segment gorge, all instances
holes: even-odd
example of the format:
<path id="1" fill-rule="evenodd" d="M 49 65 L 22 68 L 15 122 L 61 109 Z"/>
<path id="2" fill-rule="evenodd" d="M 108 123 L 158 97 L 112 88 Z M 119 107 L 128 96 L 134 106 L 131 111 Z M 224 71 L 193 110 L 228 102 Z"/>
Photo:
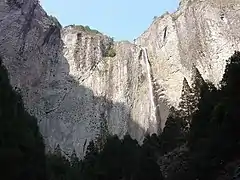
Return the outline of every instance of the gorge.
<path id="1" fill-rule="evenodd" d="M 47 145 L 50 149 L 59 144 L 64 152 L 69 153 L 75 148 L 81 157 L 84 153 L 83 145 L 96 137 L 99 132 L 101 120 L 106 120 L 110 132 L 121 137 L 127 133 L 140 142 L 142 141 L 145 133 L 157 133 L 162 131 L 171 106 L 178 107 L 180 100 L 184 77 L 191 84 L 193 74 L 192 69 L 196 67 L 204 79 L 213 83 L 217 86 L 221 80 L 226 66 L 226 61 L 235 51 L 240 49 L 239 41 L 240 19 L 240 0 L 182 0 L 179 9 L 173 14 L 166 13 L 155 19 L 149 28 L 133 43 L 125 41 L 115 42 L 109 37 L 98 32 L 87 29 L 83 27 L 70 25 L 62 29 L 53 22 L 36 0 L 8 0 L 0 2 L 0 54 L 3 58 L 3 62 L 8 71 L 12 86 L 21 92 L 27 110 L 38 119 L 41 132 Z"/>

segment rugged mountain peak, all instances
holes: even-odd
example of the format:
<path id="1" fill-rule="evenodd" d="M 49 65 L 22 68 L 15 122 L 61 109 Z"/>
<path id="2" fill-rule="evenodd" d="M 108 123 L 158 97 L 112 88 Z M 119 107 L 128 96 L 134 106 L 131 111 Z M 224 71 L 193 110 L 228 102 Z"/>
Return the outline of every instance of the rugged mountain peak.
<path id="1" fill-rule="evenodd" d="M 204 79 L 214 83 L 216 85 L 221 81 L 227 60 L 234 52 L 234 51 L 239 49 L 238 42 L 238 38 L 239 36 L 236 30 L 240 28 L 237 23 L 240 15 L 235 9 L 239 9 L 240 0 L 234 0 L 227 1 L 223 0 L 213 0 L 207 1 L 196 0 L 194 1 L 182 1 L 183 5 L 173 14 L 168 13 L 156 19 L 146 31 L 136 40 L 136 44 L 143 46 L 147 48 L 152 66 L 153 75 L 160 84 L 166 89 L 165 94 L 171 105 L 177 106 L 180 100 L 182 83 L 184 77 L 191 83 L 192 71 L 193 65 L 196 66 Z"/>
<path id="2" fill-rule="evenodd" d="M 132 44 L 128 42 L 114 42 L 112 38 L 88 27 L 72 25 L 61 29 L 58 23 L 54 22 L 41 7 L 36 0 L 8 0 L 0 3 L 0 53 L 3 57 L 3 61 L 9 72 L 12 86 L 21 89 L 25 105 L 29 112 L 38 118 L 41 131 L 49 148 L 53 149 L 58 144 L 66 152 L 70 153 L 75 149 L 79 156 L 84 154 L 86 144 L 100 133 L 102 119 L 106 120 L 109 133 L 117 134 L 121 137 L 128 132 L 133 137 L 141 142 L 146 131 L 152 133 L 161 132 L 167 118 L 170 106 L 177 107 L 181 99 L 183 81 L 192 83 L 194 74 L 192 70 L 195 66 L 203 79 L 212 82 L 217 85 L 222 78 L 227 59 L 232 55 L 235 50 L 239 50 L 240 28 L 239 0 L 222 1 L 218 0 L 209 0 L 183 1 L 179 9 L 173 14 L 167 13 L 157 18 L 147 30 Z"/>

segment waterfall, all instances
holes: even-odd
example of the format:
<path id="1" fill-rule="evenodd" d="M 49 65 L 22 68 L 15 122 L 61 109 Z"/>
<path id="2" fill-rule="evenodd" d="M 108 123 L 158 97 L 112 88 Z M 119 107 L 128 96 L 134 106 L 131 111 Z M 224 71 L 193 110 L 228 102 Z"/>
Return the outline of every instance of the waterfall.
<path id="1" fill-rule="evenodd" d="M 154 101 L 154 97 L 153 84 L 151 74 L 150 64 L 147 52 L 147 50 L 146 48 L 142 48 L 144 59 L 146 64 L 147 74 L 148 81 L 149 93 L 149 98 L 151 103 L 150 108 L 151 117 L 149 121 L 150 134 L 151 133 L 157 133 L 158 125 L 156 115 L 156 106 Z"/>

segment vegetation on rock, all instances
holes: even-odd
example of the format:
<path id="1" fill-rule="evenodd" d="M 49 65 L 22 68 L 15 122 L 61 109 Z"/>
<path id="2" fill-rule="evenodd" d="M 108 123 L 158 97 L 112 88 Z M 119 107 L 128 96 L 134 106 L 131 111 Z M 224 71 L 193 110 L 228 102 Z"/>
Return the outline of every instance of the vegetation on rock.
<path id="1" fill-rule="evenodd" d="M 17 180 L 23 179 L 26 180 L 43 180 L 45 177 L 45 151 L 44 147 L 43 140 L 39 132 L 36 119 L 28 114 L 24 109 L 24 107 L 21 96 L 17 92 L 13 90 L 9 82 L 7 72 L 0 59 L 0 162 L 1 168 L 0 179 Z"/>
<path id="2" fill-rule="evenodd" d="M 74 27 L 79 30 L 82 31 L 94 34 L 101 34 L 98 30 L 92 29 L 88 26 L 78 25 L 74 25 L 76 24 L 72 25 L 69 25 L 73 27 Z"/>
<path id="3" fill-rule="evenodd" d="M 110 46 L 110 47 L 107 52 L 106 51 L 105 57 L 115 57 L 116 55 L 116 50 L 112 47 L 114 46 Z"/>
<path id="4" fill-rule="evenodd" d="M 211 84 L 204 82 L 196 68 L 192 89 L 184 79 L 184 84 L 180 110 L 172 109 L 162 134 L 146 135 L 142 145 L 140 146 L 137 141 L 132 139 L 129 135 L 125 135 L 123 139 L 120 139 L 116 136 L 111 136 L 106 129 L 107 126 L 106 121 L 102 120 L 100 132 L 96 140 L 89 141 L 86 154 L 83 160 L 79 160 L 74 149 L 71 156 L 67 158 L 63 155 L 60 147 L 58 144 L 53 153 L 44 154 L 44 146 L 42 138 L 38 130 L 36 119 L 28 114 L 24 109 L 23 103 L 19 94 L 13 90 L 9 83 L 6 69 L 0 63 L 0 162 L 2 169 L 0 176 L 1 179 L 20 180 L 20 179 L 31 180 L 57 180 L 61 179 L 68 180 L 77 180 L 81 179 L 88 180 L 159 180 L 163 179 L 174 180 L 180 179 L 189 180 L 196 180 L 229 179 L 239 177 L 240 132 L 240 53 L 236 52 L 229 60 L 221 84 L 221 88 L 217 89 Z M 192 102 L 197 102 L 197 104 L 192 104 Z M 187 107 L 187 105 L 195 107 Z"/>

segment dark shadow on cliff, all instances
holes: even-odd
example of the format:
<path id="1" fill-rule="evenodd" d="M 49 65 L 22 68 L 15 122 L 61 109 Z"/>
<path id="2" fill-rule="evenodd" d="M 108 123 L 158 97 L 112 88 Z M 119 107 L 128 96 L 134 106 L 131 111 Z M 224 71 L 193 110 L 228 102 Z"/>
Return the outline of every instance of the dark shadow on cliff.
<path id="1" fill-rule="evenodd" d="M 107 124 L 104 115 L 100 114 L 100 130 L 96 138 L 91 140 L 87 146 L 86 155 L 83 161 L 79 160 L 76 154 L 78 150 L 74 150 L 70 156 L 63 152 L 58 144 L 53 153 L 48 153 L 45 157 L 43 140 L 38 130 L 37 121 L 34 117 L 30 116 L 24 109 L 21 97 L 18 93 L 13 91 L 9 83 L 6 70 L 2 65 L 0 68 L 0 113 L 1 124 L 0 133 L 0 149 L 1 163 L 4 170 L 1 177 L 11 179 L 27 179 L 25 180 L 37 179 L 41 180 L 48 179 L 66 179 L 73 180 L 82 177 L 89 180 L 96 179 L 117 180 L 120 178 L 138 180 L 149 178 L 159 180 L 163 178 L 157 164 L 147 152 L 145 147 L 140 147 L 137 141 L 132 139 L 129 135 L 125 135 L 122 140 L 107 131 Z M 77 86 L 77 91 L 83 91 L 97 99 L 96 103 L 104 103 L 112 108 L 124 108 L 124 107 L 105 100 L 100 97 L 95 97 L 92 92 L 87 88 Z"/>
<path id="2" fill-rule="evenodd" d="M 112 135 L 118 134 L 117 135 L 122 138 L 127 132 L 131 134 L 129 127 L 133 127 L 132 130 L 145 134 L 143 128 L 141 127 L 132 120 L 130 113 L 130 109 L 123 103 L 113 102 L 110 96 L 114 96 L 111 91 L 111 81 L 104 88 L 106 92 L 102 92 L 107 96 L 98 96 L 89 88 L 84 86 L 84 80 L 87 80 L 96 69 L 97 62 L 91 62 L 90 72 L 83 79 L 74 77 L 70 73 L 70 69 L 68 61 L 64 56 L 63 42 L 57 42 L 61 39 L 53 39 L 51 35 L 46 42 L 49 44 L 60 44 L 58 52 L 60 53 L 57 58 L 59 62 L 54 62 L 50 74 L 48 91 L 52 94 L 45 97 L 45 112 L 46 119 L 44 119 L 39 123 L 41 131 L 44 135 L 47 148 L 52 150 L 59 144 L 64 153 L 69 156 L 74 149 L 80 157 L 83 155 L 90 140 L 96 138 L 99 134 L 101 130 L 103 122 Z M 60 36 L 60 31 L 55 30 L 52 35 L 56 36 Z"/>
<path id="3" fill-rule="evenodd" d="M 30 90 L 23 93 L 25 99 L 33 102 L 28 103 L 35 103 L 36 108 L 30 107 L 38 118 L 41 131 L 45 139 L 46 149 L 55 149 L 54 154 L 49 153 L 45 156 L 45 148 L 42 137 L 39 132 L 36 118 L 32 117 L 25 111 L 20 94 L 13 91 L 9 83 L 6 70 L 1 67 L 0 72 L 0 154 L 1 173 L 0 179 L 27 180 L 40 180 L 49 179 L 53 180 L 66 179 L 78 179 L 83 176 L 86 179 L 130 179 L 137 180 L 150 178 L 152 180 L 161 178 L 161 173 L 156 163 L 151 159 L 146 157 L 141 153 L 139 144 L 129 136 L 125 136 L 123 141 L 113 134 L 118 134 L 121 138 L 128 130 L 127 125 L 132 122 L 129 109 L 124 104 L 111 101 L 109 97 L 96 96 L 92 90 L 82 85 L 82 80 L 73 78 L 70 74 L 68 61 L 63 57 L 63 44 L 61 41 L 60 29 L 55 25 L 51 25 L 42 32 L 43 42 L 37 42 L 36 47 L 30 49 L 26 44 L 27 34 L 37 25 L 31 24 L 34 17 L 34 11 L 37 5 L 35 4 L 28 15 L 27 23 L 23 28 L 23 44 L 19 50 L 19 60 L 36 60 L 31 58 L 27 52 L 29 50 L 40 54 L 41 75 L 36 75 L 37 79 L 31 79 L 28 83 L 21 86 L 23 90 Z M 79 161 L 76 154 L 82 155 L 87 152 L 84 162 Z M 97 65 L 91 62 L 90 70 L 93 72 Z M 135 130 L 144 131 L 136 123 Z M 107 88 L 111 90 L 111 85 Z M 34 94 L 37 96 L 35 100 Z M 29 97 L 34 98 L 30 100 Z"/>
<path id="4" fill-rule="evenodd" d="M 162 176 L 156 163 L 152 159 L 144 158 L 139 152 L 141 148 L 136 140 L 132 140 L 130 136 L 125 136 L 123 141 L 113 134 L 117 133 L 122 138 L 128 131 L 128 124 L 133 122 L 130 116 L 128 108 L 122 103 L 116 103 L 108 99 L 108 97 L 96 96 L 92 90 L 82 85 L 69 74 L 69 66 L 67 60 L 61 55 L 58 62 L 52 62 L 52 68 L 50 72 L 48 92 L 53 92 L 51 96 L 44 96 L 45 100 L 45 107 L 44 111 L 46 119 L 39 119 L 40 128 L 45 138 L 46 149 L 55 149 L 54 154 L 49 153 L 45 156 L 45 148 L 43 139 L 39 132 L 36 118 L 30 115 L 26 112 L 19 92 L 14 92 L 9 83 L 6 70 L 0 63 L 0 125 L 0 163 L 3 170 L 0 177 L 4 178 L 17 180 L 24 179 L 28 180 L 61 179 L 64 177 L 67 179 L 77 179 L 83 176 L 90 180 L 93 177 L 108 179 L 115 179 L 120 176 L 128 178 L 133 176 L 137 180 L 148 177 L 157 178 Z M 97 168 L 92 169 L 93 159 L 92 154 L 96 153 L 94 149 L 91 149 L 91 142 L 95 143 L 94 147 L 98 146 L 98 155 L 94 161 Z M 55 29 L 51 33 L 46 40 L 46 44 L 50 45 L 58 42 L 50 38 L 60 32 Z M 83 155 L 86 149 L 87 153 L 84 162 L 76 161 L 73 165 L 73 159 L 78 159 L 76 154 Z M 136 124 L 132 125 L 139 131 L 143 132 L 142 128 Z M 119 142 L 121 145 L 121 153 L 117 154 Z M 89 136 L 82 136 L 81 128 Z M 111 134 L 111 126 L 115 130 Z M 72 159 L 69 162 L 65 157 Z M 78 164 L 82 164 L 80 169 Z M 145 170 L 150 168 L 151 171 Z M 131 163 L 127 162 L 131 159 Z M 155 173 L 148 173 L 154 171 Z"/>
<path id="5" fill-rule="evenodd" d="M 6 68 L 2 65 L 2 61 L 0 58 L 0 162 L 1 168 L 0 179 L 18 180 L 22 179 L 29 180 L 35 179 L 38 180 L 44 180 L 46 175 L 45 170 L 45 153 L 43 140 L 38 128 L 37 119 L 29 114 L 24 108 L 22 98 L 19 92 L 13 90 L 12 86 L 10 84 Z"/>
<path id="6" fill-rule="evenodd" d="M 88 180 L 96 179 L 109 180 L 121 179 L 144 180 L 149 178 L 153 180 L 161 180 L 162 176 L 158 165 L 148 151 L 148 146 L 141 147 L 136 140 L 133 140 L 129 134 L 129 125 L 135 131 L 145 134 L 144 129 L 132 120 L 130 113 L 130 109 L 123 103 L 113 102 L 106 91 L 105 96 L 96 96 L 90 88 L 83 86 L 84 82 L 70 75 L 68 62 L 62 54 L 59 61 L 62 76 L 59 78 L 59 72 L 56 71 L 55 78 L 50 84 L 50 89 L 57 89 L 62 88 L 63 92 L 59 94 L 59 100 L 51 106 L 45 111 L 48 122 L 44 124 L 43 131 L 47 137 L 46 141 L 54 151 L 47 156 L 48 177 L 53 177 L 53 179 L 58 179 L 62 177 L 69 179 L 77 179 L 81 177 Z M 111 83 L 106 87 L 107 91 L 111 91 Z M 78 156 L 82 156 L 85 154 L 84 160 L 79 160 Z M 57 165 L 63 171 L 56 170 Z M 93 63 L 92 67 L 97 67 Z M 93 72 L 95 69 L 90 68 Z M 64 87 L 60 86 L 64 84 Z"/>

